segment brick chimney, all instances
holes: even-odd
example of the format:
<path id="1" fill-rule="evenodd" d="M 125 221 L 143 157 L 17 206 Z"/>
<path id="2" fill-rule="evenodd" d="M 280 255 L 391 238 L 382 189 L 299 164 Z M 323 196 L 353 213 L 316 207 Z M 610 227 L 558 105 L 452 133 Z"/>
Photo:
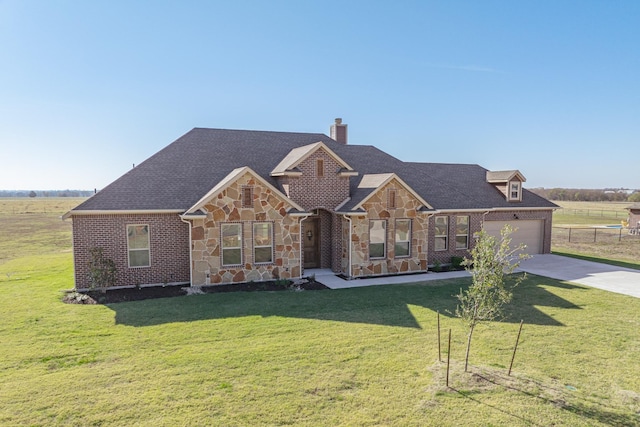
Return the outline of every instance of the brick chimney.
<path id="1" fill-rule="evenodd" d="M 330 137 L 336 141 L 342 144 L 347 144 L 347 125 L 342 123 L 342 118 L 336 118 L 334 124 L 330 128 Z"/>

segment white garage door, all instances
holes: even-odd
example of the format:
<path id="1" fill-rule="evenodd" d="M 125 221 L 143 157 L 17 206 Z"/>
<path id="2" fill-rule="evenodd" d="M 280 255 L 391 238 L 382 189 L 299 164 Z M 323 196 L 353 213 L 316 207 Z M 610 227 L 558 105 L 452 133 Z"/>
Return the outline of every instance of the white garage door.
<path id="1" fill-rule="evenodd" d="M 515 231 L 511 236 L 512 239 L 511 248 L 523 243 L 527 246 L 523 252 L 530 254 L 537 254 L 542 253 L 543 229 L 543 220 L 517 220 L 515 221 L 484 221 L 484 230 L 489 234 L 494 236 L 499 239 L 501 231 L 505 224 L 509 224 Z"/>

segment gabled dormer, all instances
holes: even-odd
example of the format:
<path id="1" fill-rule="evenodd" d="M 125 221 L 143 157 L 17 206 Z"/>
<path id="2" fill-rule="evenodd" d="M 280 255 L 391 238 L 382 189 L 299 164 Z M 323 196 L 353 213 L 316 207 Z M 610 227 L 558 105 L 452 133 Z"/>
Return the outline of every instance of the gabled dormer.
<path id="1" fill-rule="evenodd" d="M 487 171 L 486 176 L 487 182 L 494 185 L 497 189 L 503 193 L 507 201 L 512 202 L 522 202 L 522 191 L 523 193 L 522 183 L 526 182 L 526 178 L 517 170 L 507 170 L 505 171 Z"/>

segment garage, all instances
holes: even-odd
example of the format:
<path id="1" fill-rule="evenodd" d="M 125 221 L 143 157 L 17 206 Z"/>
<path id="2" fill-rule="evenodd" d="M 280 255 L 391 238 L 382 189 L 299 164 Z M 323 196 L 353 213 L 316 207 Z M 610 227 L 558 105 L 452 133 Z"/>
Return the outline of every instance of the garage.
<path id="1" fill-rule="evenodd" d="M 515 230 L 511 236 L 512 239 L 511 246 L 514 247 L 524 243 L 526 247 L 525 253 L 532 254 L 538 254 L 542 253 L 543 247 L 543 220 L 514 220 L 512 221 L 484 221 L 484 230 L 490 235 L 500 238 L 500 233 L 503 227 L 508 224 Z"/>

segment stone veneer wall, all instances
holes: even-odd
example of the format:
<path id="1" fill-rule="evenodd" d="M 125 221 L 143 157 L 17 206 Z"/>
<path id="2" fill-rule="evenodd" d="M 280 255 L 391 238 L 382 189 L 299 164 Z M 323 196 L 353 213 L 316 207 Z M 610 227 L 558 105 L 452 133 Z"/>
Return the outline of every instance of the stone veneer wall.
<path id="1" fill-rule="evenodd" d="M 181 283 L 189 282 L 189 250 L 188 225 L 182 222 L 177 214 L 112 214 L 107 215 L 76 215 L 72 217 L 75 277 L 75 285 L 77 289 L 87 289 L 89 285 L 88 276 L 89 272 L 90 248 L 101 247 L 105 257 L 114 260 L 118 273 L 117 286 L 129 286 L 150 284 Z M 149 224 L 150 252 L 150 266 L 129 268 L 128 264 L 127 225 Z"/>
<path id="2" fill-rule="evenodd" d="M 286 279 L 300 277 L 300 231 L 299 218 L 287 215 L 288 204 L 269 189 L 247 173 L 207 203 L 202 210 L 207 213 L 206 219 L 192 219 L 193 285 L 236 283 L 251 281 L 261 281 L 281 278 Z M 220 244 L 221 234 L 221 224 L 231 222 L 242 223 L 242 264 L 235 266 L 222 266 L 221 248 Z M 269 264 L 253 264 L 253 222 L 272 222 L 274 242 L 274 262 Z M 253 186 L 253 207 L 242 208 L 241 191 L 243 186 Z"/>
<path id="3" fill-rule="evenodd" d="M 352 230 L 347 231 L 348 227 L 348 222 L 342 227 L 344 240 L 346 234 L 350 231 L 352 242 L 352 273 L 353 277 L 421 271 L 427 271 L 427 248 L 425 243 L 427 239 L 427 215 L 418 211 L 422 204 L 396 181 L 394 179 L 375 193 L 363 206 L 369 215 L 352 217 Z M 369 220 L 382 219 L 387 221 L 386 258 L 382 259 L 370 259 L 369 254 Z M 410 257 L 395 258 L 395 219 L 410 219 L 412 224 Z M 389 208 L 388 203 L 387 190 L 394 189 L 396 193 L 396 208 Z M 348 242 L 345 240 L 344 255 L 348 259 Z"/>

